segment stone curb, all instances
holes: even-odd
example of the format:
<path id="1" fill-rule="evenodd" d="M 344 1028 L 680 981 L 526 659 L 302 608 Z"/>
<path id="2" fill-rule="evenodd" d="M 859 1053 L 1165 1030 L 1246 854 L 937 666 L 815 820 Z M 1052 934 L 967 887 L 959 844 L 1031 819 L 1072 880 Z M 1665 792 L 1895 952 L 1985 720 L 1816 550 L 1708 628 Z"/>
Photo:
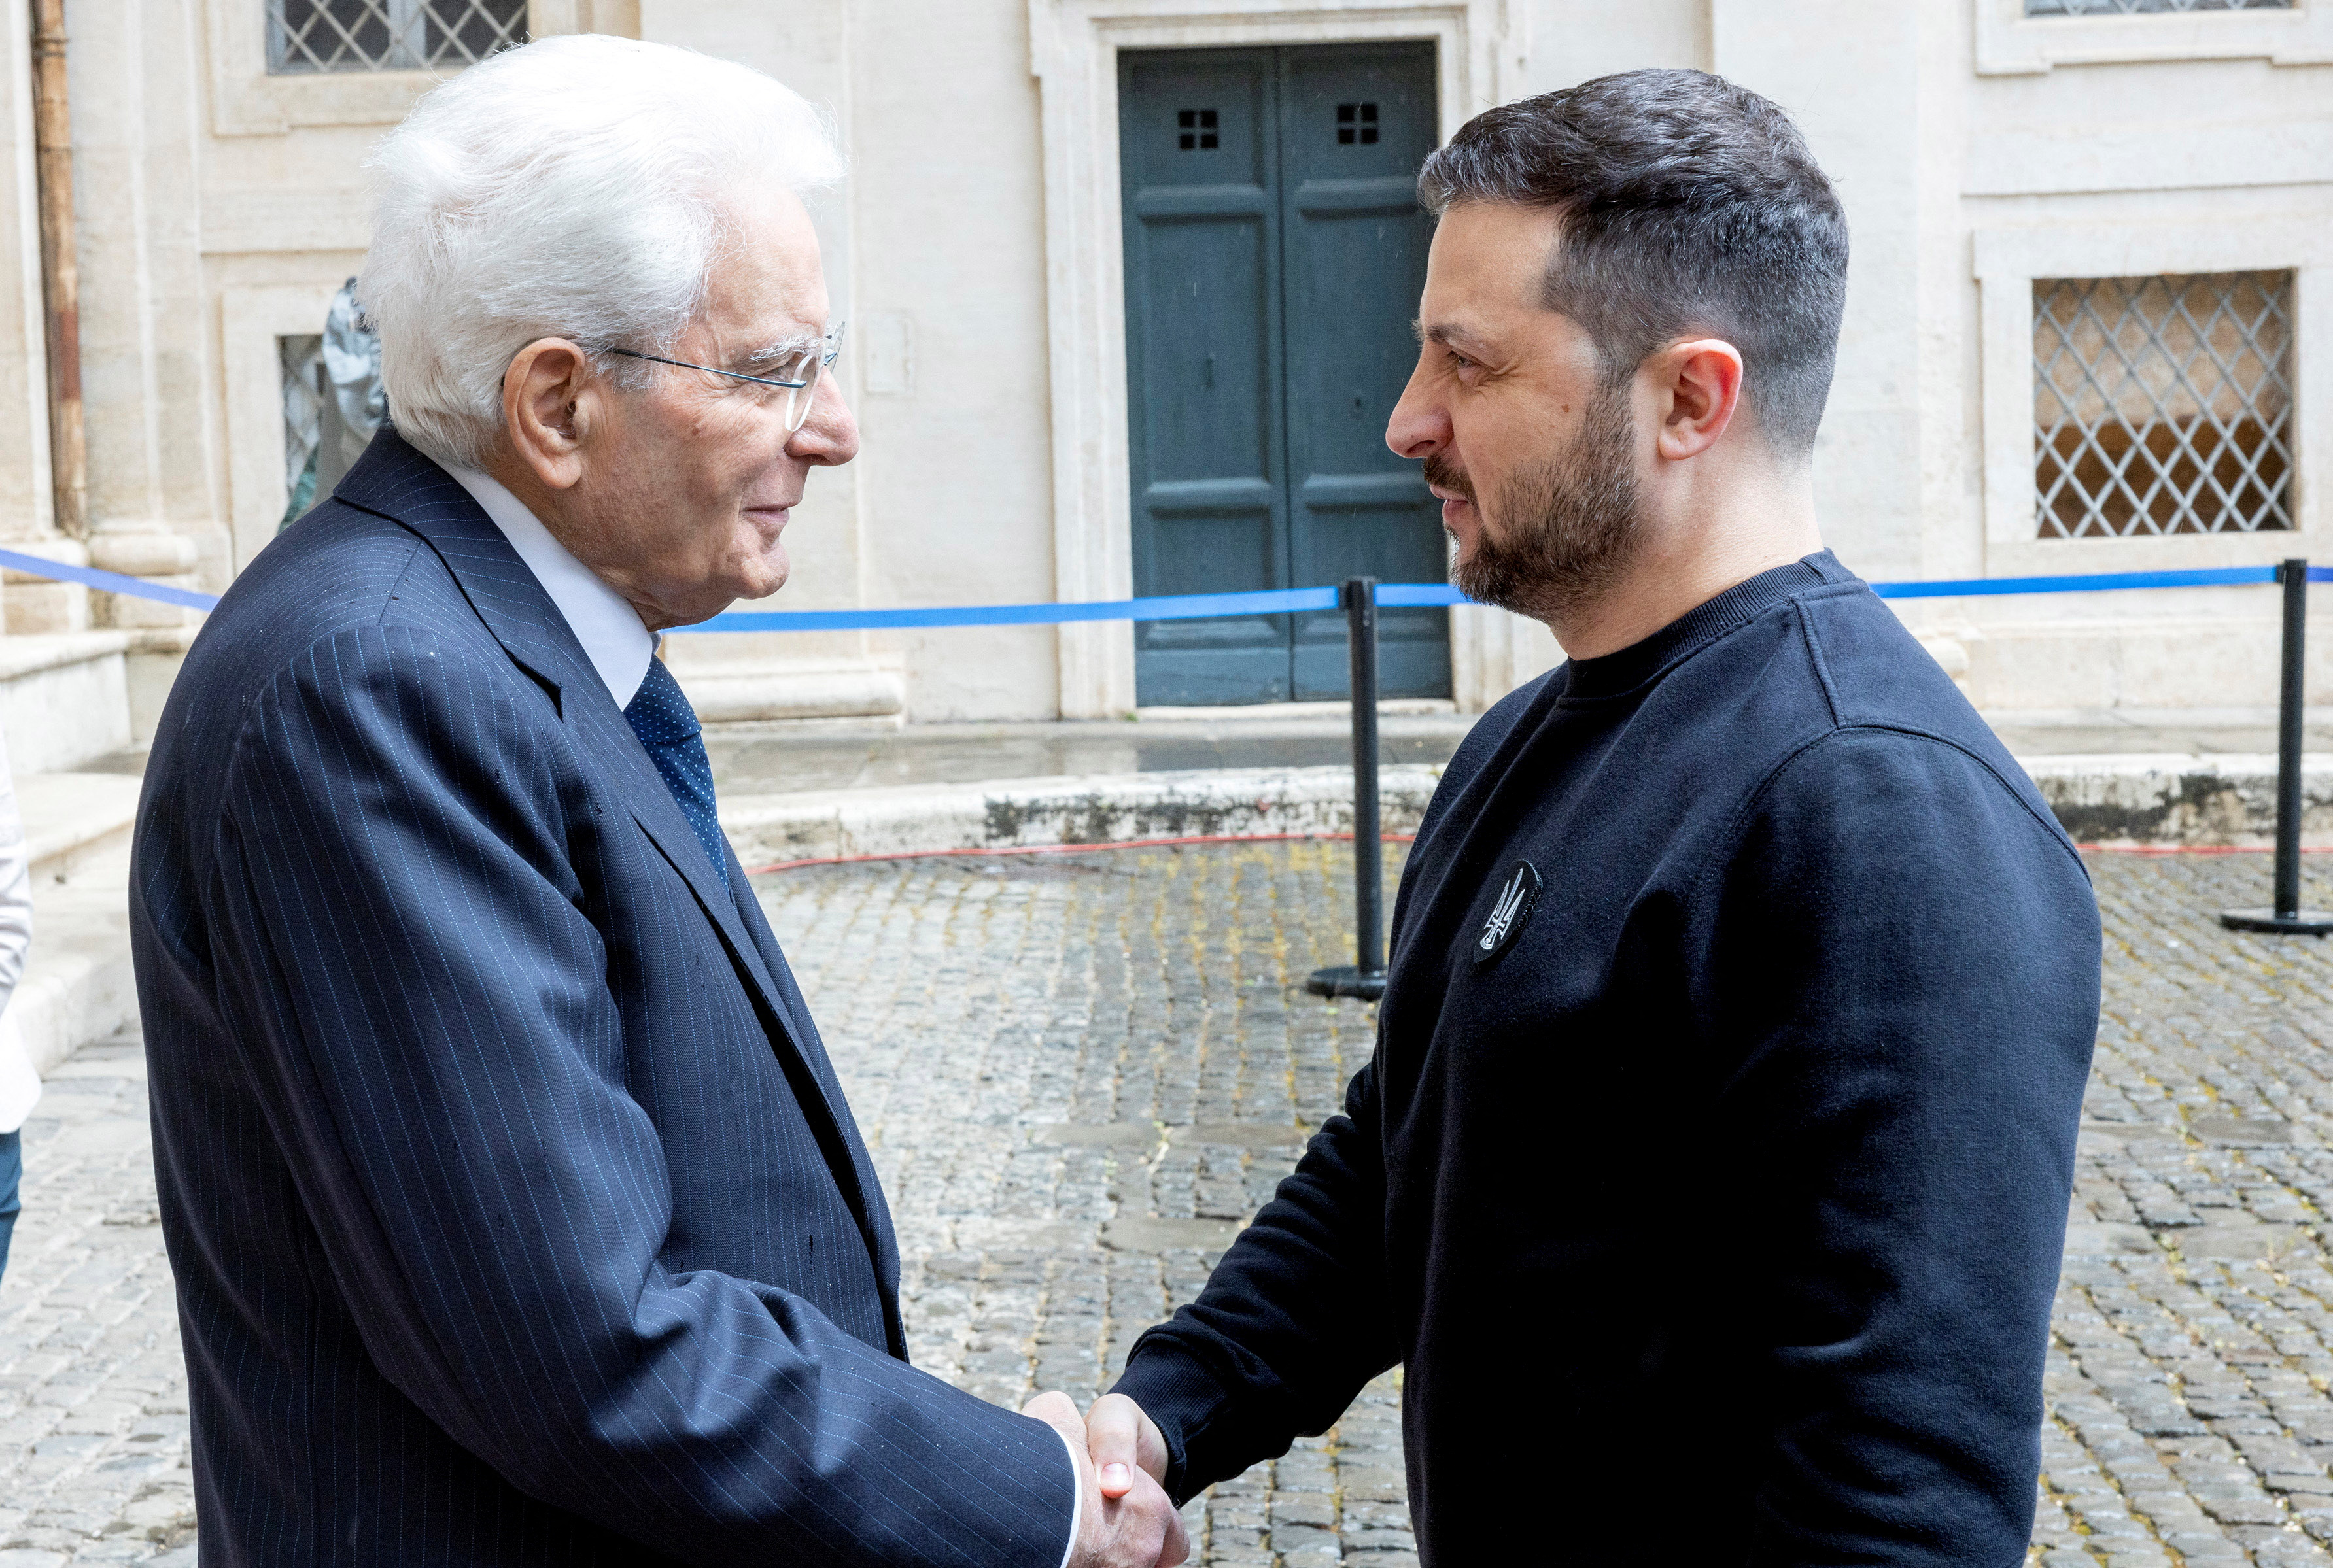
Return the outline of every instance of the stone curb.
<path id="1" fill-rule="evenodd" d="M 1351 831 L 1351 772 L 1344 768 L 1285 768 L 1042 778 L 736 797 L 723 800 L 722 824 L 748 868 L 794 860 L 950 850 L 1115 843 L 1139 838 Z M 2079 843 L 2131 847 L 2271 847 L 2275 830 L 2276 759 L 2266 755 L 2108 754 L 2021 759 L 2059 821 Z M 1404 765 L 1384 769 L 1380 785 L 1383 822 L 1387 832 L 1413 831 L 1441 775 L 1439 767 Z M 2311 756 L 2304 767 L 2304 843 L 2333 847 L 2333 756 Z"/>
<path id="2" fill-rule="evenodd" d="M 2105 754 L 2021 759 L 2060 822 L 2079 843 L 2128 847 L 2220 846 L 2266 848 L 2274 846 L 2278 760 L 2273 754 Z M 2333 755 L 2304 756 L 2302 833 L 2304 845 L 2333 847 Z"/>
<path id="3" fill-rule="evenodd" d="M 965 848 L 1001 848 L 1120 842 L 1139 838 L 1351 831 L 1352 770 L 1334 767 L 1176 771 L 1089 777 L 1061 777 L 737 797 L 722 801 L 721 823 L 747 868 L 791 860 Z M 1381 815 L 1387 832 L 1413 831 L 1442 771 L 1437 766 L 1403 765 L 1385 769 L 1380 775 Z"/>

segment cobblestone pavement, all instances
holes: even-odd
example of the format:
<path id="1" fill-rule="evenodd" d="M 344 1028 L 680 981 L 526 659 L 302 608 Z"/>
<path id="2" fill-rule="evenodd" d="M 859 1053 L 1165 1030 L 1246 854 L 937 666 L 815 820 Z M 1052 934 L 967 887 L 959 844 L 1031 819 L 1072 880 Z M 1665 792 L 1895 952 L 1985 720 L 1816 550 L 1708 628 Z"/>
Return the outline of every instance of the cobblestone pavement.
<path id="1" fill-rule="evenodd" d="M 1006 1403 L 1057 1385 L 1082 1400 L 1108 1382 L 1136 1333 L 1196 1289 L 1217 1250 L 1270 1190 L 1369 1047 L 1368 1011 L 1290 989 L 1312 966 L 1347 961 L 1342 848 L 1294 845 L 870 865 L 782 873 L 761 882 L 877 1152 L 907 1250 L 906 1304 L 917 1362 Z M 2210 912 L 2265 897 L 2263 856 L 2094 857 L 2108 933 L 2107 1001 L 2050 1362 L 2044 1484 L 2032 1556 L 2047 1568 L 2326 1563 L 2333 1525 L 2333 945 L 2223 933 Z M 181 1370 L 152 1201 L 139 1047 L 123 1039 L 77 1055 L 27 1128 L 28 1207 L 0 1303 L 0 1568 L 193 1558 Z M 1335 1429 L 1192 1505 L 1201 1562 L 1234 1568 L 1409 1568 L 1395 1378 L 1375 1383 Z"/>
<path id="2" fill-rule="evenodd" d="M 24 1206 L 0 1297 L 0 1568 L 160 1560 L 192 1568 L 193 1494 L 187 1455 L 185 1380 L 169 1276 L 156 1216 L 142 1047 L 133 1037 L 84 1048 L 48 1078 L 43 1101 L 24 1128 Z"/>

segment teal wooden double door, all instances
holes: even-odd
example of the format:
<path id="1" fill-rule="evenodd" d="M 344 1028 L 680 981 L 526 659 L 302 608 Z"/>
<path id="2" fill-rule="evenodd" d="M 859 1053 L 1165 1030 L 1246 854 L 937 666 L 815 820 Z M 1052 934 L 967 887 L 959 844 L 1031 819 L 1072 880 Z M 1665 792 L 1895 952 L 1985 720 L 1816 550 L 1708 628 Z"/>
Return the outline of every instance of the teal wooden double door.
<path id="1" fill-rule="evenodd" d="M 1382 433 L 1416 358 L 1412 330 L 1432 229 L 1416 200 L 1415 177 L 1435 136 L 1433 43 L 1128 53 L 1119 57 L 1135 592 L 1147 596 L 1310 587 L 1364 575 L 1387 581 L 1442 581 L 1445 537 L 1418 466 L 1388 452 Z M 1340 612 L 1138 624 L 1138 701 L 1145 705 L 1247 703 L 1346 697 L 1349 669 Z M 1386 696 L 1447 696 L 1451 691 L 1446 610 L 1423 607 L 1381 613 L 1380 683 Z"/>

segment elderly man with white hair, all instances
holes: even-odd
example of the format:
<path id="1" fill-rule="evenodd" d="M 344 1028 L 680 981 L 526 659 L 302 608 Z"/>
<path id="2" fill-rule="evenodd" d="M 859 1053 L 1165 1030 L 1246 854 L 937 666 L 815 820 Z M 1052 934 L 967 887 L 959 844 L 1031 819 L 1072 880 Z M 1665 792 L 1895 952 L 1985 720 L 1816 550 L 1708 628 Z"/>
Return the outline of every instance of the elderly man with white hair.
<path id="1" fill-rule="evenodd" d="M 360 292 L 379 327 L 392 420 L 329 500 L 274 542 L 229 591 L 191 651 L 155 741 L 139 824 L 132 928 L 150 1065 L 158 1174 L 187 1355 L 205 1564 L 926 1563 L 994 1568 L 1178 1563 L 1186 1544 L 1157 1487 L 1104 1501 L 1065 1397 L 1008 1412 L 910 1368 L 898 1305 L 898 1250 L 874 1169 L 786 961 L 718 829 L 705 747 L 654 638 L 784 582 L 781 533 L 812 468 L 849 462 L 859 437 L 828 370 L 839 341 L 802 192 L 841 173 L 819 115 L 767 77 L 679 50 L 572 37 L 499 54 L 429 93 L 374 157 L 381 202 Z"/>

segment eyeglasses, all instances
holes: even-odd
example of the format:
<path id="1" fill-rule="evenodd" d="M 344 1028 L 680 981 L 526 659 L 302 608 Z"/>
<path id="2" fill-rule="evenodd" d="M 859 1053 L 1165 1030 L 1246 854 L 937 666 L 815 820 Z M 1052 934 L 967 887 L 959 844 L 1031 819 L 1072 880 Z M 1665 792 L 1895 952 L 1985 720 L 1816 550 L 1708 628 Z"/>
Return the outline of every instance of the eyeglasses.
<path id="1" fill-rule="evenodd" d="M 790 433 L 798 432 L 806 421 L 815 397 L 815 386 L 821 371 L 830 368 L 839 355 L 847 321 L 835 323 L 818 345 L 790 355 L 782 367 L 783 376 L 762 377 L 619 349 L 606 350 L 614 355 L 702 371 L 754 384 L 787 388 L 788 394 L 784 411 L 785 429 Z"/>

